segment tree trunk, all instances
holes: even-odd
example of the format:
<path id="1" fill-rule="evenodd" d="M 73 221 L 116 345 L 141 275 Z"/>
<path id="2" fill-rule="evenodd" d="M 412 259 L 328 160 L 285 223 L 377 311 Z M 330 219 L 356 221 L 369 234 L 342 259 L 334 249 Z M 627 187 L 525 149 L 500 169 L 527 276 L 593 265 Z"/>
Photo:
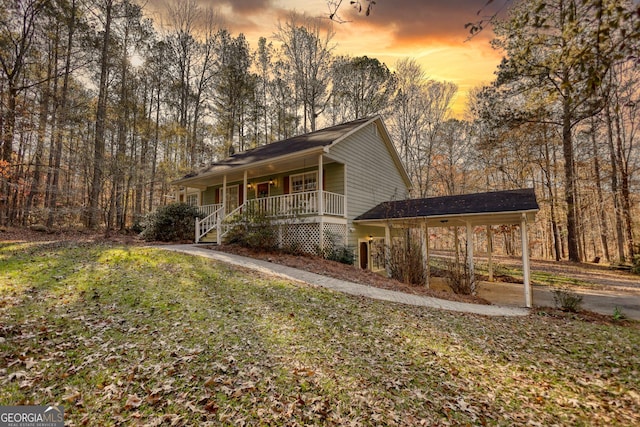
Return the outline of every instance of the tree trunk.
<path id="1" fill-rule="evenodd" d="M 559 232 L 556 209 L 556 197 L 554 189 L 554 182 L 551 177 L 551 165 L 548 142 L 546 139 L 546 131 L 545 134 L 545 167 L 544 171 L 545 179 L 545 183 L 550 196 L 550 210 L 553 240 L 554 256 L 556 261 L 560 261 L 562 254 L 561 237 Z"/>
<path id="2" fill-rule="evenodd" d="M 572 137 L 571 114 L 571 101 L 569 97 L 565 96 L 563 104 L 563 116 L 562 137 L 563 147 L 565 179 L 565 199 L 567 207 L 567 234 L 568 256 L 570 261 L 577 262 L 581 261 L 579 252 L 575 200 L 574 154 Z"/>
<path id="3" fill-rule="evenodd" d="M 615 220 L 616 239 L 618 254 L 618 259 L 621 263 L 625 261 L 623 221 L 620 205 L 620 195 L 618 185 L 618 167 L 619 161 L 617 160 L 616 151 L 614 146 L 613 127 L 612 118 L 608 106 L 605 111 L 605 117 L 607 121 L 607 137 L 610 154 L 611 168 L 611 189 L 613 196 Z"/>
<path id="4" fill-rule="evenodd" d="M 114 168 L 115 212 L 115 228 L 122 231 L 125 227 L 125 219 L 124 198 L 126 154 L 127 136 L 127 122 L 129 113 L 128 108 L 127 80 L 128 44 L 128 37 L 129 33 L 128 28 L 125 28 L 120 67 L 120 84 L 118 122 L 118 134 L 116 160 Z"/>
<path id="5" fill-rule="evenodd" d="M 157 162 L 159 138 L 159 127 L 160 103 L 161 89 L 159 84 L 157 90 L 156 106 L 155 127 L 153 142 L 152 161 L 150 179 L 149 197 L 148 202 L 148 210 L 150 213 L 153 209 L 153 203 L 155 188 L 156 173 L 157 167 Z"/>
<path id="6" fill-rule="evenodd" d="M 59 104 L 56 107 L 56 111 L 60 111 L 57 120 L 57 131 L 53 133 L 55 142 L 52 147 L 53 151 L 50 155 L 50 172 L 51 176 L 48 180 L 47 197 L 47 204 L 49 211 L 46 224 L 49 228 L 53 226 L 57 209 L 57 201 L 59 190 L 59 179 L 63 145 L 62 140 L 68 114 L 67 109 L 67 104 L 69 81 L 71 70 L 71 60 L 76 17 L 76 0 L 72 1 L 68 25 L 68 33 L 66 50 L 65 55 L 65 65 L 62 92 L 60 96 Z"/>
<path id="7" fill-rule="evenodd" d="M 102 42 L 101 61 L 101 67 L 95 131 L 93 167 L 94 170 L 89 198 L 89 209 L 87 227 L 94 230 L 98 225 L 99 217 L 99 208 L 100 196 L 102 192 L 102 185 L 104 161 L 105 141 L 105 127 L 107 103 L 107 86 L 109 69 L 108 56 L 109 41 L 111 26 L 111 15 L 113 0 L 106 0 L 105 4 L 106 8 L 106 18 L 103 38 Z"/>
<path id="8" fill-rule="evenodd" d="M 597 204 L 596 208 L 599 212 L 599 229 L 601 248 L 606 261 L 610 263 L 610 256 L 608 244 L 607 234 L 606 213 L 604 207 L 604 201 L 601 178 L 599 159 L 598 146 L 596 140 L 596 131 L 594 123 L 596 121 L 592 119 L 592 128 L 591 130 L 593 153 L 594 177 L 596 182 Z"/>
<path id="9" fill-rule="evenodd" d="M 47 81 L 42 91 L 42 96 L 39 121 L 38 126 L 36 148 L 33 162 L 34 166 L 34 170 L 29 189 L 29 192 L 25 202 L 25 214 L 22 221 L 23 226 L 28 225 L 27 220 L 30 215 L 30 212 L 34 204 L 40 202 L 41 194 L 42 168 L 43 159 L 44 143 L 48 119 L 51 90 L 49 79 L 51 79 L 54 59 L 51 55 L 47 69 Z M 57 42 L 55 48 L 57 51 Z"/>
<path id="10" fill-rule="evenodd" d="M 616 128 L 616 132 L 617 158 L 619 162 L 619 168 L 621 181 L 622 212 L 625 222 L 625 228 L 627 251 L 631 260 L 633 260 L 634 254 L 633 223 L 631 213 L 631 209 L 629 181 L 628 163 L 623 152 L 623 147 L 622 130 L 620 124 L 621 119 L 619 114 L 616 114 L 615 120 Z"/>

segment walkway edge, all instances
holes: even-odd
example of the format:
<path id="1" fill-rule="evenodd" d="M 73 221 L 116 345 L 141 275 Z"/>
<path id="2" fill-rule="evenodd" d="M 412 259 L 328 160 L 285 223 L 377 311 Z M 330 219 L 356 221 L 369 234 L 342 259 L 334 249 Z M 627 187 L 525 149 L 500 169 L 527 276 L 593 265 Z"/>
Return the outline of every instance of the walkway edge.
<path id="1" fill-rule="evenodd" d="M 326 288 L 353 295 L 366 297 L 379 300 L 394 302 L 410 305 L 427 307 L 452 311 L 492 316 L 525 316 L 529 314 L 529 310 L 525 308 L 475 304 L 451 301 L 441 299 L 410 294 L 349 282 L 278 264 L 205 248 L 194 244 L 181 244 L 179 245 L 153 246 L 155 248 L 199 256 L 225 263 L 255 270 L 267 274 L 286 279 Z"/>

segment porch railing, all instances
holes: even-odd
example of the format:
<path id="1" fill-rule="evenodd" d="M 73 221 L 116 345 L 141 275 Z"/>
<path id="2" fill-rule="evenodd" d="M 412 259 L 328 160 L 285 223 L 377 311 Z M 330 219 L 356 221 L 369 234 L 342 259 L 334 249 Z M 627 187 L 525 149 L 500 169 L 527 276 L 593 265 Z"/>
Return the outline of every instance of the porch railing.
<path id="1" fill-rule="evenodd" d="M 236 218 L 246 209 L 252 212 L 263 213 L 269 217 L 276 218 L 288 218 L 298 216 L 320 215 L 345 216 L 345 204 L 344 195 L 322 191 L 323 210 L 321 214 L 317 191 L 309 191 L 249 200 L 228 214 L 224 215 L 224 208 L 222 204 L 206 205 L 198 208 L 207 216 L 201 220 L 196 219 L 196 243 L 214 228 L 217 230 L 217 242 L 226 234 Z"/>
<path id="2" fill-rule="evenodd" d="M 248 205 L 253 211 L 262 212 L 271 217 L 288 217 L 304 215 L 315 215 L 319 214 L 318 191 L 311 191 L 249 200 Z M 322 213 L 328 215 L 344 216 L 344 196 L 339 194 L 322 191 L 324 208 Z"/>
<path id="3" fill-rule="evenodd" d="M 345 200 L 344 195 L 323 191 L 324 212 L 326 215 L 345 216 Z"/>
<path id="4" fill-rule="evenodd" d="M 203 213 L 203 217 L 206 217 L 217 211 L 222 208 L 222 203 L 218 203 L 220 204 L 212 204 L 199 206 L 198 209 Z"/>

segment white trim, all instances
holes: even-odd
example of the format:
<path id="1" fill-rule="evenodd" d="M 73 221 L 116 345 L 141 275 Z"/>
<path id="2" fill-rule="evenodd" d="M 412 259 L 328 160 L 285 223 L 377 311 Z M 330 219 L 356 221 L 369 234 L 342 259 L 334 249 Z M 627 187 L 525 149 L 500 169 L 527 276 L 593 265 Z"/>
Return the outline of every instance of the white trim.
<path id="1" fill-rule="evenodd" d="M 467 251 L 467 262 L 470 282 L 472 286 L 474 293 L 476 288 L 475 280 L 474 257 L 474 249 L 473 238 L 474 234 L 471 222 L 466 222 L 466 235 L 467 243 L 466 241 Z"/>
<path id="2" fill-rule="evenodd" d="M 523 279 L 525 298 L 525 307 L 531 308 L 533 303 L 532 299 L 532 290 L 530 280 L 529 246 L 528 242 L 527 221 L 526 215 L 523 214 L 521 218 L 521 232 L 522 250 L 523 272 Z"/>
<path id="3" fill-rule="evenodd" d="M 466 218 L 475 216 L 481 219 L 485 217 L 489 217 L 501 224 L 509 224 L 499 221 L 501 220 L 493 217 L 499 216 L 525 214 L 534 214 L 540 211 L 537 209 L 532 209 L 530 210 L 509 211 L 491 212 L 482 212 L 455 214 L 431 215 L 425 216 L 404 217 L 394 218 L 368 219 L 354 220 L 355 223 L 376 223 L 399 222 L 403 221 L 426 220 L 451 219 Z M 475 225 L 481 224 L 486 225 L 486 223 L 481 221 L 474 223 Z M 447 223 L 442 225 L 442 227 L 447 227 L 454 225 Z M 520 224 L 519 219 L 518 222 L 510 222 L 513 224 Z M 429 225 L 432 227 L 436 227 L 439 225 Z M 471 217 L 470 221 L 474 221 Z M 461 227 L 464 224 L 460 224 Z"/>
<path id="4" fill-rule="evenodd" d="M 343 183 L 344 205 L 344 217 L 347 218 L 349 217 L 348 212 L 348 169 L 347 164 L 343 164 Z"/>

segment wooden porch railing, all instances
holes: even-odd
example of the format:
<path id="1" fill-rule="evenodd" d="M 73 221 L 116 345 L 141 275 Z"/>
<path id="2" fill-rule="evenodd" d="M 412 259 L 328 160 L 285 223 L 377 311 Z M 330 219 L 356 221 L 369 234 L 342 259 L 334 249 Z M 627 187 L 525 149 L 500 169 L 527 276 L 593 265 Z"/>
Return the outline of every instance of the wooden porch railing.
<path id="1" fill-rule="evenodd" d="M 200 206 L 199 209 L 207 216 L 201 220 L 196 219 L 196 243 L 209 232 L 215 228 L 217 229 L 217 240 L 219 241 L 232 225 L 228 220 L 225 224 L 225 218 L 229 219 L 240 216 L 246 209 L 253 212 L 262 213 L 273 218 L 288 218 L 298 216 L 320 215 L 345 216 L 345 206 L 344 195 L 322 191 L 323 212 L 319 212 L 318 191 L 310 191 L 248 200 L 229 214 L 224 215 L 224 208 L 222 204 Z"/>
<path id="2" fill-rule="evenodd" d="M 252 199 L 247 202 L 250 207 L 258 212 L 264 212 L 267 216 L 274 217 L 288 217 L 304 215 L 317 215 L 322 214 L 336 216 L 344 216 L 344 196 L 339 194 L 322 191 L 323 203 L 324 208 L 323 212 L 319 212 L 318 195 L 318 191 L 310 191 L 256 199 Z"/>

